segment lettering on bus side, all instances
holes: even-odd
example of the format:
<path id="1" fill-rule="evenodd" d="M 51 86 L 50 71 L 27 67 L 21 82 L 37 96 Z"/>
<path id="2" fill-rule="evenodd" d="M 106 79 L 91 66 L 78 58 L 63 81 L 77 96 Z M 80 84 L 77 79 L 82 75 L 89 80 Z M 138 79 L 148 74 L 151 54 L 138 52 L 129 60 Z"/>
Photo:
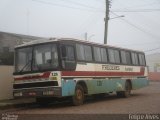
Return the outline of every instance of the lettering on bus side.
<path id="1" fill-rule="evenodd" d="M 97 81 L 97 86 L 102 86 L 102 81 Z"/>
<path id="2" fill-rule="evenodd" d="M 102 65 L 102 70 L 120 70 L 120 66 L 107 65 Z"/>
<path id="3" fill-rule="evenodd" d="M 133 70 L 133 68 L 129 67 L 125 67 L 125 71 L 130 72 L 134 71 Z"/>

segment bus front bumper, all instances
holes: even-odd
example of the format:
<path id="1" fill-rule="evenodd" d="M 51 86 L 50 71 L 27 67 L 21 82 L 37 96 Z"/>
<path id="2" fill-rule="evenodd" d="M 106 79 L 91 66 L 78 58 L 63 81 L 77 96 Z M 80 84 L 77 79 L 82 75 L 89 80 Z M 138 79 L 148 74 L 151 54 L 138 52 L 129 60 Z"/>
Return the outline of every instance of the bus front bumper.
<path id="1" fill-rule="evenodd" d="M 13 90 L 13 94 L 14 98 L 19 98 L 34 97 L 61 97 L 62 95 L 62 91 L 61 87 L 50 87 L 48 88 L 37 88 L 23 89 L 17 89 Z"/>

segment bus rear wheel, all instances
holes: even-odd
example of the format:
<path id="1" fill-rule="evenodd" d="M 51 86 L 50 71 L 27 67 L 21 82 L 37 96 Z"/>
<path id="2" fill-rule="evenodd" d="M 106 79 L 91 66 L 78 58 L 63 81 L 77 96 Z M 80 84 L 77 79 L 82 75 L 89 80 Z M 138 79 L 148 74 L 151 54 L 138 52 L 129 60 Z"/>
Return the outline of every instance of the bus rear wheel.
<path id="1" fill-rule="evenodd" d="M 81 85 L 77 85 L 75 89 L 75 94 L 72 99 L 73 101 L 73 105 L 78 106 L 83 104 L 84 100 L 84 90 L 82 86 Z"/>
<path id="2" fill-rule="evenodd" d="M 130 97 L 131 93 L 131 83 L 128 81 L 126 81 L 125 86 L 125 91 L 123 91 L 117 92 L 117 96 L 120 97 L 126 98 Z"/>

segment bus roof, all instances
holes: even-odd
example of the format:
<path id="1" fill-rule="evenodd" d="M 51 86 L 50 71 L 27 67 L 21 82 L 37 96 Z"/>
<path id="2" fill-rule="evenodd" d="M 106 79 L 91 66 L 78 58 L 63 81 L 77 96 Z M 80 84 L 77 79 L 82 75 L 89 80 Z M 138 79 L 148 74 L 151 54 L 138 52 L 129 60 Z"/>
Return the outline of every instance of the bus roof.
<path id="1" fill-rule="evenodd" d="M 79 42 L 88 44 L 92 44 L 106 47 L 110 47 L 115 48 L 127 50 L 138 52 L 140 52 L 145 53 L 142 51 L 136 50 L 125 48 L 115 46 L 102 44 L 88 41 L 78 39 L 70 38 L 51 38 L 47 39 L 39 39 L 28 42 L 25 43 L 17 46 L 15 48 L 27 47 L 28 46 L 39 44 L 52 42 L 61 41 L 68 41 Z"/>

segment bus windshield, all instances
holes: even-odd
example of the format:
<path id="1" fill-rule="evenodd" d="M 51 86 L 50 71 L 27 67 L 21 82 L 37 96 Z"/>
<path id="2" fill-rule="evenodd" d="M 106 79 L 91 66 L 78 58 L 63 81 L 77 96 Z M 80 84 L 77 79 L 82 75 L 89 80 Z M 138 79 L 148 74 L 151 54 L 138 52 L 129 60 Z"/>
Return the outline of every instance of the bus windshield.
<path id="1" fill-rule="evenodd" d="M 26 47 L 28 48 L 24 48 L 18 49 L 16 51 L 16 55 L 15 59 L 16 57 L 15 62 L 15 71 L 18 72 L 22 72 L 31 71 L 31 67 L 32 53 L 32 47 Z"/>
<path id="2" fill-rule="evenodd" d="M 41 71 L 46 70 L 55 69 L 57 68 L 59 64 L 58 63 L 58 57 L 57 48 L 55 44 L 45 44 L 41 45 L 38 45 L 33 47 L 21 48 L 16 50 L 15 71 L 16 72 L 24 72 L 37 71 Z"/>

